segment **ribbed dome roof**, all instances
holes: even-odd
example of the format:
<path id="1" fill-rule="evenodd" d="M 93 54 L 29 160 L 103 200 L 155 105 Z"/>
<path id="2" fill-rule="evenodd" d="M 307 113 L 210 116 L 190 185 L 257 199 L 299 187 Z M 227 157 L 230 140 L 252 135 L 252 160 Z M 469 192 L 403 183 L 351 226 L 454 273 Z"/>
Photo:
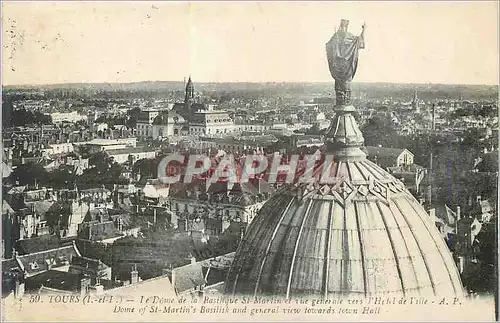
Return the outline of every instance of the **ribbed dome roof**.
<path id="1" fill-rule="evenodd" d="M 238 249 L 225 283 L 225 290 L 227 294 L 267 295 L 289 297 L 313 295 L 317 297 L 392 295 L 402 296 L 417 295 L 464 295 L 463 289 L 457 268 L 449 250 L 434 224 L 425 210 L 400 181 L 366 158 L 366 154 L 360 149 L 365 143 L 354 116 L 355 108 L 350 103 L 349 80 L 336 79 L 336 115 L 326 136 L 327 154 L 335 156 L 327 163 L 331 171 L 328 177 L 331 181 L 324 183 L 289 185 L 275 193 L 264 205 L 257 216 L 249 226 L 246 234 Z"/>
<path id="2" fill-rule="evenodd" d="M 375 164 L 365 159 L 360 161 L 340 161 L 333 163 L 334 176 L 343 179 L 331 184 L 289 186 L 277 192 L 264 206 L 249 227 L 244 240 L 238 250 L 232 267 L 226 281 L 226 292 L 236 294 L 296 296 L 307 294 L 315 294 L 324 296 L 389 294 L 410 295 L 424 294 L 455 295 L 463 294 L 460 277 L 450 252 L 424 209 L 399 181 Z"/>

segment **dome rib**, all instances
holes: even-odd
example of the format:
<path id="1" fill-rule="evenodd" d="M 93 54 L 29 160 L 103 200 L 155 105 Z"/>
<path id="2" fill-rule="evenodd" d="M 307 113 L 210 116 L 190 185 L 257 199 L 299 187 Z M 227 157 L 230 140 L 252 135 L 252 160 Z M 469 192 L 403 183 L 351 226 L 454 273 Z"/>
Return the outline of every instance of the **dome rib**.
<path id="1" fill-rule="evenodd" d="M 433 277 L 431 272 L 429 266 L 428 262 L 418 240 L 413 231 L 414 230 L 410 230 L 410 231 L 415 242 L 419 250 L 419 254 L 420 254 L 425 266 L 427 274 L 431 284 L 433 293 L 435 296 L 436 290 L 436 289 Z M 411 228 L 412 227 L 400 206 L 397 200 L 394 204 L 398 209 L 401 215 L 409 228 Z"/>
<path id="2" fill-rule="evenodd" d="M 258 276 L 256 282 L 255 290 L 254 292 L 254 296 L 256 296 L 258 291 L 262 274 L 263 269 L 269 255 L 272 243 L 274 242 L 276 235 L 286 214 L 290 207 L 293 203 L 293 200 L 290 200 L 285 210 L 282 214 L 277 225 L 276 226 L 274 230 L 271 238 L 268 244 L 267 245 L 264 258 L 261 263 Z"/>
<path id="3" fill-rule="evenodd" d="M 341 278 L 342 286 L 342 290 L 346 293 L 349 289 L 349 268 L 350 262 L 348 261 L 350 258 L 349 253 L 349 249 L 347 225 L 346 218 L 347 220 L 347 209 L 345 206 L 342 211 L 343 211 L 343 216 L 342 223 L 343 221 L 342 242 L 342 261 L 341 259 L 342 265 L 342 280 Z"/>
<path id="4" fill-rule="evenodd" d="M 457 291 L 455 282 L 449 268 L 450 260 L 453 261 L 453 260 L 448 253 L 448 257 L 444 254 L 441 251 L 438 244 L 437 243 L 436 236 L 432 230 L 430 229 L 429 224 L 427 221 L 423 221 L 423 219 L 421 219 L 424 226 L 427 230 L 433 241 L 444 263 L 453 288 L 455 292 Z M 413 208 L 415 212 L 419 211 L 414 207 L 413 203 L 410 203 L 411 207 Z M 453 267 L 456 274 L 458 274 L 458 270 L 454 265 Z M 445 259 L 448 258 L 450 259 Z"/>
<path id="5" fill-rule="evenodd" d="M 367 282 L 366 278 L 365 257 L 365 253 L 364 246 L 362 238 L 362 233 L 360 227 L 360 222 L 359 217 L 360 213 L 358 209 L 358 203 L 355 203 L 354 205 L 356 217 L 356 225 L 358 237 L 360 248 L 361 264 L 362 268 L 363 284 L 364 294 L 366 297 L 367 293 Z"/>
<path id="6" fill-rule="evenodd" d="M 329 200 L 329 204 L 328 209 L 329 209 L 328 216 L 327 233 L 328 241 L 327 248 L 325 251 L 326 256 L 325 257 L 326 261 L 325 262 L 326 266 L 324 274 L 325 280 L 324 278 L 323 287 L 325 300 L 328 296 L 328 286 L 330 269 L 331 249 L 331 244 L 332 234 L 331 230 L 333 221 L 333 214 L 334 202 L 330 201 Z"/>
<path id="7" fill-rule="evenodd" d="M 376 201 L 375 204 L 380 214 L 380 215 L 385 227 L 394 257 L 395 263 L 396 261 L 396 266 L 400 283 L 401 283 L 401 287 L 403 295 L 404 297 L 405 295 L 405 287 L 404 282 L 401 271 L 401 267 L 399 261 L 397 252 L 396 252 L 394 243 L 391 231 L 388 226 L 387 223 L 384 213 L 381 208 L 380 203 L 379 201 Z"/>
<path id="8" fill-rule="evenodd" d="M 418 285 L 418 278 L 416 273 L 417 269 L 413 260 L 413 256 L 411 254 L 410 248 L 409 248 L 407 240 L 406 241 L 402 228 L 402 224 L 404 223 L 400 223 L 400 219 L 398 219 L 395 215 L 394 220 L 395 220 L 398 231 L 401 237 L 402 243 L 404 244 L 404 248 L 408 256 L 410 265 L 411 265 L 412 271 L 412 275 L 415 283 Z M 389 210 L 390 208 L 392 214 L 395 214 L 393 208 L 392 203 L 389 207 Z M 406 228 L 410 229 L 408 225 L 405 221 L 406 225 Z"/>
<path id="9" fill-rule="evenodd" d="M 292 279 L 294 271 L 293 271 L 295 264 L 298 249 L 300 241 L 301 241 L 302 233 L 303 232 L 306 221 L 310 215 L 309 211 L 313 203 L 313 200 L 311 199 L 308 204 L 306 213 L 307 215 L 303 217 L 298 234 L 297 241 L 296 239 L 294 250 L 291 261 L 291 265 L 290 268 L 288 281 L 286 294 L 286 298 L 288 299 L 290 295 L 290 291 Z"/>
<path id="10" fill-rule="evenodd" d="M 290 218 L 290 221 L 287 226 L 285 233 L 280 242 L 278 250 L 282 250 L 281 255 L 277 257 L 278 261 L 275 260 L 271 268 L 271 273 L 270 277 L 275 276 L 279 269 L 290 268 L 291 265 L 286 265 L 287 263 L 286 259 L 290 256 L 287 252 L 287 248 L 291 242 L 297 242 L 297 237 L 291 236 L 292 232 L 294 232 L 296 228 L 293 224 L 296 220 L 296 218 L 300 217 L 303 213 L 298 211 L 302 211 L 304 207 L 304 201 L 297 201 L 297 207 Z M 277 286 L 280 293 L 284 292 L 289 293 L 288 289 L 289 289 L 288 285 L 280 284 L 282 282 L 278 282 Z M 280 277 L 284 284 L 288 280 L 282 279 L 286 276 L 284 274 Z M 293 272 L 289 272 L 288 275 L 293 275 Z M 269 292 L 275 292 L 274 290 L 270 289 Z M 293 264 L 293 253 L 291 259 Z"/>

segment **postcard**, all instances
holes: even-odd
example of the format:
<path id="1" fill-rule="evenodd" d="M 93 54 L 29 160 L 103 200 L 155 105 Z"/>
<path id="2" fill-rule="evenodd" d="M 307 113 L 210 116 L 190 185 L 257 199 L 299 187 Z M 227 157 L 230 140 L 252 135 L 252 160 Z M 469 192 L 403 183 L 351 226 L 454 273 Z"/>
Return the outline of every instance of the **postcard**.
<path id="1" fill-rule="evenodd" d="M 461 2 L 326 2 L 134 1 L 130 2 L 2 1 L 2 320 L 7 322 L 236 321 L 493 321 L 497 320 L 498 114 L 498 1 Z"/>

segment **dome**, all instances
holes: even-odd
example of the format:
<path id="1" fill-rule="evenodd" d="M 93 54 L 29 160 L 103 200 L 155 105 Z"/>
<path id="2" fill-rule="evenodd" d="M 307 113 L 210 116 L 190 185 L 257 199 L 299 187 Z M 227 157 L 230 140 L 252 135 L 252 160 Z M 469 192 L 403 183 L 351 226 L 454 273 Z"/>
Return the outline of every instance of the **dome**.
<path id="1" fill-rule="evenodd" d="M 185 122 L 185 120 L 181 115 L 174 113 L 170 113 L 168 117 L 168 123 L 171 124 L 180 124 Z"/>
<path id="2" fill-rule="evenodd" d="M 368 159 L 362 150 L 364 139 L 355 118 L 355 107 L 350 104 L 350 81 L 343 76 L 335 79 L 336 102 L 334 119 L 326 135 L 326 158 L 321 172 L 329 175 L 326 181 L 316 172 L 321 179 L 309 184 L 291 184 L 280 189 L 265 203 L 249 226 L 245 235 L 236 252 L 234 260 L 225 282 L 225 293 L 234 295 L 329 298 L 334 297 L 359 297 L 387 295 L 398 296 L 436 295 L 441 296 L 463 296 L 464 292 L 457 267 L 445 242 L 424 208 L 399 180 Z M 339 73 L 334 64 L 331 73 Z M 341 64 L 352 76 L 354 72 Z"/>
<path id="3" fill-rule="evenodd" d="M 162 112 L 164 113 L 160 113 L 155 119 L 154 118 L 153 125 L 168 125 L 181 124 L 185 123 L 185 118 L 180 115 L 174 112 Z"/>

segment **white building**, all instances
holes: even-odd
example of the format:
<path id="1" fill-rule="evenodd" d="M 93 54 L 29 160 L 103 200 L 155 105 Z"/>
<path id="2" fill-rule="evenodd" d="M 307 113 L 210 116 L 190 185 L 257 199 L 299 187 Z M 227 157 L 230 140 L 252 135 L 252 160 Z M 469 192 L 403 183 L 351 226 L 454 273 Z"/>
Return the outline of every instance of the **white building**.
<path id="1" fill-rule="evenodd" d="M 141 147 L 127 147 L 129 148 L 112 149 L 106 150 L 106 154 L 114 159 L 114 162 L 121 164 L 125 163 L 129 161 L 133 164 L 138 160 L 143 159 L 154 159 L 156 156 L 156 151 Z"/>
<path id="2" fill-rule="evenodd" d="M 170 188 L 170 210 L 177 216 L 179 229 L 184 231 L 202 231 L 208 234 L 215 235 L 219 235 L 230 226 L 232 222 L 236 222 L 251 223 L 260 209 L 275 190 L 266 181 L 259 179 L 252 179 L 245 183 L 237 183 L 233 184 L 220 182 L 210 184 L 209 182 L 200 182 L 194 185 L 179 183 Z"/>
<path id="3" fill-rule="evenodd" d="M 89 146 L 92 153 L 102 151 L 114 149 L 122 149 L 130 147 L 136 147 L 137 142 L 137 138 L 133 137 L 128 138 L 112 139 L 94 139 L 88 142 L 74 143 L 84 145 Z"/>
<path id="4" fill-rule="evenodd" d="M 173 136 L 177 136 L 181 135 L 182 130 L 186 123 L 185 119 L 180 115 L 174 112 L 163 112 L 155 118 L 151 127 L 151 137 L 156 140 L 158 139 L 162 139 Z"/>
<path id="5" fill-rule="evenodd" d="M 234 132 L 236 128 L 234 122 L 230 117 L 227 111 L 221 110 L 208 110 L 206 111 L 199 111 L 194 114 L 192 119 L 189 124 L 189 130 L 190 134 L 198 135 L 211 134 L 221 134 L 230 133 Z"/>
<path id="6" fill-rule="evenodd" d="M 43 155 L 45 156 L 49 156 L 70 153 L 74 151 L 74 148 L 73 143 L 60 143 L 58 144 L 50 144 L 49 143 L 48 148 L 43 149 Z"/>
<path id="7" fill-rule="evenodd" d="M 76 111 L 71 111 L 73 112 L 65 113 L 60 113 L 58 112 L 49 114 L 52 119 L 52 122 L 55 123 L 69 122 L 74 123 L 83 120 L 87 120 L 87 116 L 81 115 Z"/>

